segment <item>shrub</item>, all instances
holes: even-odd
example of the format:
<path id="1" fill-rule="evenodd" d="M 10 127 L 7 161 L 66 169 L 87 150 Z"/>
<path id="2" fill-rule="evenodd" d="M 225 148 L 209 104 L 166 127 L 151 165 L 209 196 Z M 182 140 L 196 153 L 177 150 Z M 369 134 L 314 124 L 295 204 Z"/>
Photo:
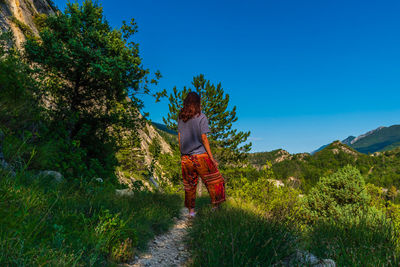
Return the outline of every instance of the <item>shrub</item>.
<path id="1" fill-rule="evenodd" d="M 347 213 L 359 214 L 365 207 L 368 207 L 370 201 L 370 197 L 366 189 L 364 180 L 359 171 L 354 167 L 348 165 L 329 176 L 321 178 L 314 188 L 311 189 L 309 193 L 304 199 L 303 214 L 306 220 L 312 222 L 318 219 L 337 218 L 341 218 Z"/>
<path id="2" fill-rule="evenodd" d="M 300 207 L 299 196 L 299 191 L 286 186 L 278 187 L 274 184 L 274 176 L 269 164 L 268 162 L 266 167 L 260 173 L 260 177 L 256 180 L 250 180 L 246 177 L 241 176 L 239 179 L 230 179 L 229 185 L 232 189 L 231 194 L 235 197 L 252 203 L 265 213 L 266 213 L 275 218 L 286 219 L 294 215 Z"/>

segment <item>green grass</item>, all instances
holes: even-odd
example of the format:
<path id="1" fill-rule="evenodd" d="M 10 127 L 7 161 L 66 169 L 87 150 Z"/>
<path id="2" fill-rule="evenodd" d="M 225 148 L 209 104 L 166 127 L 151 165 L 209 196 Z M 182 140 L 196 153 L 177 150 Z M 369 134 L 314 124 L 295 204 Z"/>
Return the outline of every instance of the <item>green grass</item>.
<path id="1" fill-rule="evenodd" d="M 31 173 L 21 174 L 15 179 L 0 176 L 0 266 L 92 266 L 107 265 L 111 263 L 111 258 L 123 261 L 131 260 L 136 249 L 142 250 L 146 248 L 147 242 L 154 236 L 167 230 L 172 225 L 174 216 L 178 216 L 182 201 L 180 196 L 146 192 L 136 192 L 132 198 L 115 196 L 115 189 L 112 185 L 93 183 L 71 182 L 59 184 L 54 183 L 50 180 L 34 178 Z M 122 242 L 129 243 L 127 247 L 121 246 Z"/>
<path id="2" fill-rule="evenodd" d="M 193 222 L 193 226 L 189 233 L 188 243 L 193 255 L 191 266 L 270 266 L 274 264 L 286 266 L 289 261 L 291 266 L 304 266 L 304 263 L 300 264 L 295 262 L 294 254 L 297 249 L 309 252 L 321 259 L 333 259 L 338 266 L 398 266 L 400 262 L 398 240 L 398 235 L 389 220 L 375 217 L 350 218 L 346 221 L 320 221 L 313 225 L 306 225 L 298 219 L 286 220 L 275 219 L 270 217 L 264 217 L 256 207 L 231 199 L 223 205 L 222 209 L 216 212 L 210 212 L 209 198 L 198 198 L 198 215 Z"/>
<path id="3" fill-rule="evenodd" d="M 283 262 L 289 255 L 293 254 L 296 248 L 296 235 L 290 227 L 285 223 L 268 219 L 255 211 L 254 207 L 246 205 L 230 200 L 222 205 L 221 209 L 215 212 L 210 212 L 209 200 L 208 198 L 199 198 L 198 203 L 199 211 L 189 232 L 189 238 L 188 242 L 192 252 L 192 266 L 269 266 L 275 263 Z"/>
<path id="4" fill-rule="evenodd" d="M 328 222 L 321 222 L 314 226 L 311 231 L 306 233 L 307 247 L 310 252 L 321 258 L 327 258 L 332 259 L 336 262 L 337 266 L 399 266 L 400 262 L 396 235 L 389 221 L 385 221 L 380 224 L 371 224 L 368 218 L 364 218 L 356 223 L 339 223 L 334 221 Z"/>

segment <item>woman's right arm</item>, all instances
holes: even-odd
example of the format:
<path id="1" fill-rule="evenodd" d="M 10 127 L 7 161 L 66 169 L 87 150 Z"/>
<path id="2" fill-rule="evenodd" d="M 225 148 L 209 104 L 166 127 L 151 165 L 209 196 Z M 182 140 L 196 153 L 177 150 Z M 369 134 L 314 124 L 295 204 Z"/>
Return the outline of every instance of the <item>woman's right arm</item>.
<path id="1" fill-rule="evenodd" d="M 178 131 L 178 137 L 179 149 L 181 153 L 181 141 L 180 134 Z"/>
<path id="2" fill-rule="evenodd" d="M 200 136 L 202 137 L 202 141 L 207 153 L 212 161 L 213 161 L 216 166 L 218 167 L 218 162 L 213 158 L 209 144 L 209 142 L 206 134 L 204 133 Z"/>

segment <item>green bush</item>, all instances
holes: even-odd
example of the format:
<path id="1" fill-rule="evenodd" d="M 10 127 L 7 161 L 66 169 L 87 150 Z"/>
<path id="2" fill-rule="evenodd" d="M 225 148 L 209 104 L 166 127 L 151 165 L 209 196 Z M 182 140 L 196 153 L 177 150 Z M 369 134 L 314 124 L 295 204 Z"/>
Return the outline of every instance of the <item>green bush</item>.
<path id="1" fill-rule="evenodd" d="M 229 179 L 228 182 L 229 188 L 231 189 L 230 194 L 239 199 L 253 203 L 259 209 L 273 217 L 283 219 L 288 219 L 294 216 L 300 208 L 299 191 L 286 186 L 278 187 L 274 184 L 274 175 L 270 167 L 271 166 L 268 162 L 267 165 L 262 171 L 259 171 L 259 178 L 256 180 L 251 180 L 246 177 L 240 176 L 240 178 Z"/>
<path id="2" fill-rule="evenodd" d="M 363 210 L 368 207 L 370 201 L 370 197 L 366 189 L 364 179 L 358 170 L 354 167 L 348 165 L 329 176 L 321 178 L 319 182 L 311 189 L 309 193 L 304 199 L 303 214 L 306 220 L 312 222 L 321 219 L 326 219 L 330 218 L 339 219 L 347 213 L 359 214 Z"/>

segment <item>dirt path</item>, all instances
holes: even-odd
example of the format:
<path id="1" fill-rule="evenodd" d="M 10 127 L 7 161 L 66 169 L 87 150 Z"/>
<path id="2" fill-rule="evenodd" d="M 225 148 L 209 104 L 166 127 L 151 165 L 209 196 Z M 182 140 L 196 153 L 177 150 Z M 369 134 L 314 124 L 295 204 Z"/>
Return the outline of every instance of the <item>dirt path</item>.
<path id="1" fill-rule="evenodd" d="M 184 243 L 184 238 L 187 233 L 187 229 L 189 221 L 187 209 L 183 208 L 181 211 L 180 218 L 175 219 L 175 224 L 171 230 L 166 233 L 162 235 L 157 236 L 154 240 L 150 242 L 148 251 L 144 253 L 139 255 L 132 264 L 126 266 L 135 267 L 172 266 L 185 266 L 185 263 L 188 261 L 189 255 L 188 251 Z"/>

